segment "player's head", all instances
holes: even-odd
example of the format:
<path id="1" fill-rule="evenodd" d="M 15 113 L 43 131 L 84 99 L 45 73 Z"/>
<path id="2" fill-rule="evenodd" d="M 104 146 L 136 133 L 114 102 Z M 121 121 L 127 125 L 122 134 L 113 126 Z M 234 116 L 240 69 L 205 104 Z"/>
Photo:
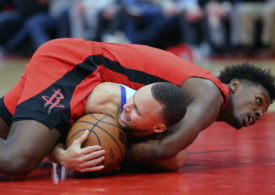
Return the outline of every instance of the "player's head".
<path id="1" fill-rule="evenodd" d="M 181 88 L 173 84 L 164 82 L 160 82 L 144 86 L 137 91 L 127 102 L 123 107 L 123 111 L 120 116 L 119 121 L 120 125 L 125 129 L 129 129 L 129 134 L 138 137 L 151 135 L 151 134 L 164 132 L 168 126 L 176 123 L 184 117 L 186 110 L 187 105 L 185 96 Z"/>
<path id="2" fill-rule="evenodd" d="M 229 124 L 238 129 L 245 126 L 253 125 L 256 121 L 260 119 L 267 110 L 269 106 L 275 97 L 275 89 L 274 78 L 269 71 L 256 67 L 248 63 L 244 63 L 242 64 L 229 66 L 222 72 L 218 78 L 224 83 L 228 84 L 231 92 L 229 97 L 229 101 L 228 106 L 224 109 L 225 117 L 225 121 Z"/>

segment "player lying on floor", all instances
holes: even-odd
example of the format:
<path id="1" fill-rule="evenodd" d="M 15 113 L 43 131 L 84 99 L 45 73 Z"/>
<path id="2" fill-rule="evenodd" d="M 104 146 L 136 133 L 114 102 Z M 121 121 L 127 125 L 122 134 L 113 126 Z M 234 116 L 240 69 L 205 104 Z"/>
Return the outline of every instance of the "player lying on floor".
<path id="1" fill-rule="evenodd" d="M 187 106 L 183 91 L 176 85 L 166 82 L 160 82 L 147 85 L 136 91 L 126 86 L 114 83 L 106 82 L 98 84 L 86 99 L 85 109 L 85 113 L 102 113 L 111 116 L 117 120 L 122 129 L 124 129 L 130 137 L 141 137 L 163 132 L 166 131 L 167 127 L 174 124 L 183 118 L 185 114 Z M 62 155 L 62 150 L 58 147 L 54 150 L 57 154 L 61 154 L 61 158 L 65 158 L 64 162 L 57 158 L 57 159 L 52 158 L 53 161 L 56 161 L 68 167 L 72 162 L 68 160 L 68 155 Z M 103 155 L 104 151 L 100 150 L 97 146 L 83 149 L 86 153 L 95 152 L 90 154 L 91 156 L 98 155 Z M 27 136 L 35 138 L 35 142 L 44 141 L 40 138 L 35 137 L 35 132 Z M 94 167 L 91 169 L 85 169 L 84 171 L 100 170 L 100 169 L 105 167 L 99 166 L 101 167 Z M 36 152 L 39 153 L 39 146 L 37 150 L 30 150 L 31 155 Z M 66 154 L 70 154 L 72 151 L 72 147 L 68 150 L 66 150 Z M 103 161 L 104 157 L 95 161 Z M 85 164 L 91 165 L 92 161 Z M 180 102 L 180 106 L 176 104 Z M 15 144 L 12 148 L 16 148 Z M 6 170 L 10 170 L 8 166 Z"/>
<path id="2" fill-rule="evenodd" d="M 122 129 L 127 132 L 127 136 L 131 139 L 148 136 L 155 134 L 163 133 L 167 127 L 179 121 L 184 116 L 187 105 L 182 90 L 177 86 L 173 84 L 163 82 L 147 85 L 136 91 L 130 88 L 116 83 L 104 82 L 95 87 L 91 94 L 86 98 L 86 104 L 85 113 L 102 113 L 111 116 L 117 120 Z M 57 145 L 49 157 L 51 160 L 69 168 L 72 168 L 80 172 L 93 171 L 98 171 L 104 168 L 103 163 L 105 151 L 100 150 L 100 146 L 92 146 L 81 148 L 81 145 L 87 137 L 88 133 L 76 140 L 74 145 L 65 150 L 62 143 Z M 182 152 L 174 157 L 185 161 L 185 152 Z M 160 161 L 157 167 L 162 168 L 163 162 Z M 88 154 L 87 156 L 83 156 L 80 154 Z M 87 161 L 82 164 L 83 161 Z"/>
<path id="3" fill-rule="evenodd" d="M 0 139 L 0 172 L 12 174 L 22 174 L 30 172 L 53 148 L 61 134 L 65 134 L 72 122 L 84 114 L 85 106 L 85 99 L 98 84 L 106 81 L 124 84 L 134 89 L 138 89 L 147 84 L 164 81 L 173 83 L 181 87 L 188 102 L 187 110 L 184 118 L 177 124 L 171 127 L 171 134 L 161 139 L 149 139 L 143 142 L 132 144 L 128 150 L 126 156 L 128 160 L 137 163 L 157 164 L 158 161 L 168 159 L 187 148 L 196 138 L 198 134 L 216 120 L 223 121 L 236 128 L 252 125 L 264 115 L 275 96 L 274 77 L 267 71 L 248 64 L 243 64 L 229 67 L 217 78 L 209 72 L 166 51 L 142 45 L 128 44 L 119 44 L 89 41 L 81 39 L 66 38 L 52 40 L 42 45 L 35 53 L 26 68 L 26 72 L 22 76 L 20 82 L 0 100 L 0 135 L 5 139 Z M 174 169 L 181 167 L 179 163 L 169 165 L 168 169 Z"/>
<path id="4" fill-rule="evenodd" d="M 189 113 L 178 125 L 171 128 L 175 135 L 171 134 L 165 138 L 155 138 L 149 139 L 143 142 L 136 142 L 129 147 L 126 157 L 130 163 L 147 164 L 160 168 L 168 170 L 176 170 L 182 167 L 185 161 L 186 147 L 191 144 L 198 134 L 214 121 L 224 121 L 239 130 L 242 126 L 250 126 L 260 119 L 267 110 L 274 97 L 274 77 L 267 71 L 256 67 L 247 63 L 227 67 L 219 76 L 219 80 L 210 73 L 200 68 L 181 59 L 185 63 L 181 63 L 182 67 L 178 67 L 176 63 L 172 64 L 165 64 L 160 62 L 154 65 L 164 68 L 159 70 L 153 68 L 149 62 L 146 66 L 132 66 L 133 70 L 137 69 L 141 69 L 146 73 L 139 78 L 141 83 L 152 77 L 149 73 L 162 76 L 175 83 L 177 79 L 181 80 L 188 79 L 181 85 L 184 92 L 188 94 L 189 103 L 187 113 Z M 86 170 L 97 170 L 101 165 L 97 158 L 103 158 L 103 155 L 93 156 L 90 154 L 84 155 L 80 147 L 81 143 L 85 141 L 85 136 L 80 138 L 74 147 L 77 149 L 67 154 L 68 162 L 63 161 L 63 165 L 82 172 Z M 169 77 L 164 74 L 165 70 L 173 69 L 172 67 L 182 72 L 172 71 L 177 78 L 170 76 Z M 153 51 L 159 54 L 161 53 L 172 62 L 175 57 L 167 57 L 163 51 Z M 111 44 L 111 46 L 117 47 L 121 46 L 123 48 L 128 46 L 117 44 Z M 131 81 L 131 74 L 125 71 L 125 73 Z M 63 155 L 66 156 L 66 152 L 63 150 Z M 180 128 L 181 132 L 175 132 Z M 125 78 L 121 77 L 122 82 Z M 144 47 L 149 50 L 151 48 L 146 47 Z M 144 46 L 136 46 L 137 48 Z M 111 51 L 115 53 L 115 49 Z M 135 47 L 131 45 L 130 48 Z M 222 84 L 221 81 L 227 85 Z"/>

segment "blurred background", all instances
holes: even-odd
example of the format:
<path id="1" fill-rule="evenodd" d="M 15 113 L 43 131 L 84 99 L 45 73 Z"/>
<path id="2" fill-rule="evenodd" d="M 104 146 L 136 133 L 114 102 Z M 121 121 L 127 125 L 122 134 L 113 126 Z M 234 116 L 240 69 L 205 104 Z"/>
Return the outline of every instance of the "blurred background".
<path id="1" fill-rule="evenodd" d="M 224 66 L 247 61 L 264 68 L 270 68 L 273 73 L 275 62 L 275 0 L 0 0 L 0 82 L 0 96 L 8 91 L 18 80 L 23 71 L 26 64 L 36 49 L 42 44 L 49 40 L 57 38 L 70 37 L 109 42 L 143 44 L 169 51 L 177 55 L 209 70 L 217 75 Z"/>
<path id="2" fill-rule="evenodd" d="M 225 66 L 244 62 L 249 62 L 259 67 L 269 69 L 275 75 L 275 0 L 0 0 L 0 97 L 12 88 L 18 81 L 32 55 L 39 46 L 49 40 L 57 38 L 70 37 L 109 42 L 143 44 L 169 51 L 210 71 L 217 76 Z M 31 175 L 29 181 L 0 182 L 2 194 L 35 194 L 61 194 L 88 194 L 124 194 L 132 194 L 136 191 L 141 194 L 274 194 L 274 165 L 275 159 L 274 146 L 274 113 L 269 113 L 263 121 L 248 131 L 234 131 L 221 123 L 217 123 L 208 130 L 203 132 L 191 147 L 189 151 L 187 164 L 180 173 L 138 174 L 107 178 L 92 179 L 93 185 L 89 185 L 91 180 L 71 180 L 63 181 L 61 177 L 59 186 L 58 176 L 54 178 L 54 184 L 49 178 L 51 170 L 45 167 Z M 268 112 L 275 112 L 275 105 L 271 105 Z"/>
<path id="3" fill-rule="evenodd" d="M 30 55 L 42 44 L 50 39 L 66 37 L 84 38 L 90 40 L 124 43 L 130 43 L 143 44 L 172 51 L 179 55 L 183 50 L 182 57 L 191 59 L 202 56 L 248 56 L 255 55 L 261 57 L 275 56 L 275 0 L 269 0 L 23 0 L 0 0 L 0 43 L 2 55 Z M 189 49 L 193 51 L 192 55 Z"/>

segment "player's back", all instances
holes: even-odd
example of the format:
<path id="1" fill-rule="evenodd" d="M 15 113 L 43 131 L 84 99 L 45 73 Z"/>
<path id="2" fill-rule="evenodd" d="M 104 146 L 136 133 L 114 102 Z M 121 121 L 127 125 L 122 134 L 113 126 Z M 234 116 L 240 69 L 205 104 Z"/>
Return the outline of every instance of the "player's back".
<path id="1" fill-rule="evenodd" d="M 187 78 L 194 77 L 207 77 L 212 78 L 213 76 L 210 72 L 195 65 L 169 52 L 159 49 L 143 45 L 133 44 L 102 43 L 102 50 L 103 56 L 111 60 L 115 63 L 116 62 L 117 69 L 123 73 L 123 71 L 134 70 L 133 73 L 138 73 L 138 71 L 151 75 L 156 76 L 160 78 L 174 83 L 180 86 Z M 147 84 L 152 83 L 152 81 L 147 81 L 143 81 Z M 144 77 L 145 80 L 149 78 Z"/>

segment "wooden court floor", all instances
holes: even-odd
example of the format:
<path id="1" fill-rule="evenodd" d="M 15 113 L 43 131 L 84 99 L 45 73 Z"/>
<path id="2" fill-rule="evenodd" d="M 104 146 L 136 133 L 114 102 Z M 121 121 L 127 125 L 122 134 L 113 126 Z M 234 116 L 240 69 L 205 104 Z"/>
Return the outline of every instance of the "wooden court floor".
<path id="1" fill-rule="evenodd" d="M 63 168 L 58 166 L 54 166 L 50 163 L 45 161 L 35 170 L 29 175 L 23 178 L 11 178 L 0 174 L 0 194 L 7 195 L 20 194 L 24 195 L 31 194 L 64 194 L 95 195 L 99 194 L 114 195 L 156 195 L 220 195 L 270 195 L 275 194 L 275 133 L 274 129 L 275 125 L 275 114 L 274 109 L 272 106 L 269 111 L 261 120 L 251 127 L 237 131 L 223 123 L 215 123 L 201 133 L 195 141 L 188 149 L 188 155 L 186 163 L 178 172 L 150 172 L 143 170 L 134 170 L 122 171 L 116 174 L 104 177 L 84 178 L 74 178 L 67 176 Z M 28 59 L 9 59 L 0 61 L 0 94 L 2 95 L 15 84 L 24 70 L 24 66 Z M 226 60 L 207 60 L 202 63 L 197 63 L 217 75 L 219 71 L 226 65 L 243 61 L 244 60 Z M 275 60 L 253 60 L 251 62 L 258 66 L 269 68 L 275 73 Z"/>

